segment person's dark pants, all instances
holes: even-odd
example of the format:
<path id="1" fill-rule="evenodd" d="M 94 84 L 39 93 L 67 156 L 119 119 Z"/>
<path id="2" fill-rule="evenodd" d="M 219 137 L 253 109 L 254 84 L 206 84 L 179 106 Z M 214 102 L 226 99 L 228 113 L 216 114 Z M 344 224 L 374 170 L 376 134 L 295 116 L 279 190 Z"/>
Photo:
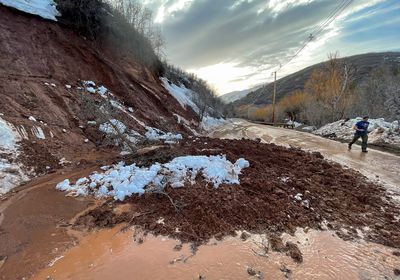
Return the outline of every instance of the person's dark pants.
<path id="1" fill-rule="evenodd" d="M 366 151 L 367 149 L 368 136 L 367 134 L 363 135 L 361 135 L 355 134 L 352 141 L 349 144 L 350 148 L 351 146 L 351 145 L 355 143 L 359 138 L 362 138 L 362 144 L 361 146 L 363 151 Z"/>

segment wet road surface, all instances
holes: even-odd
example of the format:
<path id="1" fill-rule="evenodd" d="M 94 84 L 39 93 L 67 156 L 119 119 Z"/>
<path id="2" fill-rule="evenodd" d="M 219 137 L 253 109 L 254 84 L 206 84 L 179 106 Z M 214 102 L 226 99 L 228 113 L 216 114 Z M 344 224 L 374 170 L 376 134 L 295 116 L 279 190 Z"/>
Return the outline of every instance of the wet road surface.
<path id="1" fill-rule="evenodd" d="M 211 137 L 230 139 L 241 139 L 242 137 L 250 139 L 260 138 L 262 142 L 269 143 L 274 143 L 278 145 L 291 146 L 298 147 L 305 150 L 320 152 L 326 158 L 358 171 L 370 179 L 378 181 L 384 185 L 390 190 L 396 193 L 400 193 L 400 157 L 392 154 L 376 150 L 370 149 L 368 153 L 361 153 L 361 146 L 353 145 L 351 152 L 347 148 L 347 144 L 324 138 L 308 133 L 294 130 L 251 123 L 240 119 L 233 119 L 231 123 L 220 127 L 210 133 Z"/>

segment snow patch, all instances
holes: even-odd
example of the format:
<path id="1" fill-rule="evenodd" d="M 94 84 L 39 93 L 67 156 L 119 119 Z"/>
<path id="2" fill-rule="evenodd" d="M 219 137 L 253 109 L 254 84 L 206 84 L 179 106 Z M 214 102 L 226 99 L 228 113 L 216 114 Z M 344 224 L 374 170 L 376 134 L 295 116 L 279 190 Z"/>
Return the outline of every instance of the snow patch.
<path id="1" fill-rule="evenodd" d="M 219 118 L 219 119 L 208 116 L 204 116 L 201 123 L 201 126 L 204 130 L 209 131 L 214 129 L 220 126 L 226 125 L 231 122 L 222 118 Z"/>
<path id="2" fill-rule="evenodd" d="M 170 84 L 169 80 L 166 78 L 162 77 L 161 80 L 165 89 L 177 100 L 184 109 L 186 109 L 186 106 L 190 106 L 196 113 L 199 113 L 199 109 L 196 104 L 192 101 L 192 92 L 191 90 L 186 88 L 184 85 L 178 86 L 172 83 Z"/>
<path id="3" fill-rule="evenodd" d="M 167 132 L 167 133 L 159 129 L 146 126 L 147 131 L 145 134 L 145 136 L 148 140 L 153 141 L 163 140 L 165 143 L 169 143 L 181 140 L 183 139 L 182 135 L 178 133 L 179 134 L 174 134 L 170 132 Z"/>
<path id="4" fill-rule="evenodd" d="M 368 129 L 369 135 L 369 143 L 378 144 L 383 144 L 383 143 L 396 145 L 400 145 L 400 130 L 398 121 L 388 122 L 382 118 L 377 119 L 369 119 L 370 124 Z M 330 123 L 320 128 L 313 132 L 313 133 L 318 135 L 332 137 L 336 137 L 345 140 L 352 140 L 355 131 L 351 128 L 359 121 L 363 119 L 359 117 L 354 119 L 346 120 L 341 120 L 336 122 Z"/>
<path id="5" fill-rule="evenodd" d="M 296 128 L 304 124 L 302 124 L 302 123 L 290 120 L 288 121 L 287 122 L 288 125 L 292 125 Z"/>
<path id="6" fill-rule="evenodd" d="M 31 14 L 37 15 L 43 18 L 52 20 L 57 21 L 56 17 L 61 15 L 56 9 L 56 5 L 53 0 L 0 0 L 0 3 L 6 6 L 11 7 L 24 12 Z"/>
<path id="7" fill-rule="evenodd" d="M 17 142 L 21 140 L 21 138 L 18 132 L 13 125 L 0 118 L 0 195 L 4 194 L 13 188 L 19 185 L 28 179 L 24 172 L 19 164 L 15 163 L 15 160 L 18 155 L 18 147 Z"/>
<path id="8" fill-rule="evenodd" d="M 32 117 L 34 116 L 29 116 L 28 119 L 35 122 L 37 121 L 36 118 Z"/>
<path id="9" fill-rule="evenodd" d="M 34 126 L 31 128 L 32 134 L 33 134 L 37 137 L 35 138 L 41 139 L 45 139 L 45 135 L 41 127 L 38 127 Z"/>
<path id="10" fill-rule="evenodd" d="M 56 185 L 56 189 L 64 191 L 76 196 L 92 194 L 98 197 L 113 197 L 114 199 L 123 201 L 125 198 L 135 194 L 141 195 L 146 192 L 157 191 L 164 189 L 168 185 L 175 188 L 182 187 L 187 183 L 194 185 L 196 176 L 200 175 L 217 189 L 221 183 L 230 184 L 240 184 L 239 177 L 243 168 L 249 167 L 249 162 L 242 158 L 238 159 L 234 164 L 228 160 L 223 154 L 218 156 L 186 156 L 178 157 L 165 164 L 156 163 L 149 167 L 139 167 L 135 164 L 127 165 L 121 162 L 111 167 L 103 168 L 104 173 L 93 172 L 87 179 L 86 177 L 79 179 L 72 185 L 68 178 Z"/>
<path id="11" fill-rule="evenodd" d="M 12 125 L 1 118 L 0 119 L 0 151 L 3 150 L 15 150 L 16 148 L 15 146 L 17 141 L 20 140 L 18 134 L 14 131 L 14 127 Z"/>
<path id="12" fill-rule="evenodd" d="M 99 130 L 104 133 L 114 135 L 123 134 L 126 130 L 126 126 L 121 122 L 115 119 L 111 119 L 109 124 L 108 122 L 104 123 L 99 126 Z"/>

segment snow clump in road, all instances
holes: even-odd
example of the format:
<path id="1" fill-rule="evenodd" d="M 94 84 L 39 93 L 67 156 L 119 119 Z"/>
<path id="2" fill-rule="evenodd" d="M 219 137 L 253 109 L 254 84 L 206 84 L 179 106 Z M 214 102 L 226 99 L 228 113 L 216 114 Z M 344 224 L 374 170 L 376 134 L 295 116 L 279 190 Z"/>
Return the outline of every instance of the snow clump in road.
<path id="1" fill-rule="evenodd" d="M 238 159 L 235 163 L 230 162 L 223 154 L 218 156 L 186 156 L 178 157 L 169 162 L 164 164 L 156 163 L 149 167 L 139 167 L 134 164 L 130 165 L 126 165 L 122 162 L 110 167 L 101 168 L 106 172 L 102 173 L 94 172 L 88 178 L 84 177 L 79 179 L 73 184 L 67 179 L 57 184 L 56 189 L 64 191 L 76 196 L 85 196 L 91 194 L 97 197 L 112 197 L 116 200 L 123 201 L 125 198 L 135 194 L 141 195 L 147 191 L 161 190 L 169 185 L 174 188 L 183 187 L 187 183 L 192 185 L 195 184 L 195 179 L 199 174 L 217 189 L 221 183 L 230 184 L 240 184 L 239 177 L 243 168 L 249 167 L 249 162 L 242 158 Z"/>

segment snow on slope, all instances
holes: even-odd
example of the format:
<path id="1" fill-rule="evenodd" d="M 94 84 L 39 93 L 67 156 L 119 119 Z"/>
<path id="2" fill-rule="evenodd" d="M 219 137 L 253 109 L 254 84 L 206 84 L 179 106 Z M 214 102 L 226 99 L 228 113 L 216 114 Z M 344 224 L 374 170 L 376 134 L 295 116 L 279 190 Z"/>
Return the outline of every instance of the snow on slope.
<path id="1" fill-rule="evenodd" d="M 194 184 L 196 176 L 199 174 L 208 182 L 212 184 L 217 188 L 221 183 L 232 184 L 239 184 L 239 175 L 242 169 L 249 167 L 249 162 L 242 158 L 239 159 L 233 164 L 223 156 L 184 156 L 176 158 L 165 164 L 156 163 L 149 167 L 139 167 L 134 164 L 130 165 L 126 165 L 122 162 L 111 167 L 103 167 L 104 173 L 93 172 L 88 178 L 84 177 L 77 180 L 76 183 L 71 185 L 69 179 L 67 179 L 57 184 L 56 188 L 74 195 L 87 195 L 92 194 L 98 197 L 113 197 L 114 199 L 123 201 L 126 197 L 135 194 L 142 194 L 147 191 L 159 191 L 163 189 L 168 185 L 175 187 L 182 187 L 187 183 Z"/>
<path id="2" fill-rule="evenodd" d="M 398 121 L 391 122 L 387 122 L 382 118 L 377 119 L 369 119 L 370 124 L 368 129 L 369 133 L 369 142 L 376 144 L 387 144 L 400 145 L 400 130 Z M 347 120 L 342 120 L 332 123 L 325 125 L 312 133 L 323 136 L 329 136 L 334 134 L 335 137 L 345 140 L 351 140 L 354 134 L 354 130 L 352 128 L 356 122 L 362 120 L 362 118 L 356 118 L 345 121 Z"/>
<path id="3" fill-rule="evenodd" d="M 186 88 L 184 85 L 178 86 L 172 83 L 170 84 L 169 80 L 167 78 L 161 77 L 163 78 L 160 78 L 163 84 L 163 85 L 174 98 L 180 103 L 182 107 L 186 109 L 186 106 L 190 106 L 196 113 L 199 113 L 199 109 L 196 104 L 192 101 L 192 92 L 191 90 Z"/>
<path id="4" fill-rule="evenodd" d="M 201 123 L 201 127 L 206 131 L 210 131 L 220 126 L 226 125 L 227 124 L 231 122 L 225 119 L 221 118 L 219 118 L 219 119 L 208 116 L 204 116 Z"/>
<path id="5" fill-rule="evenodd" d="M 17 142 L 21 140 L 19 134 L 15 129 L 13 125 L 0 118 L 0 195 L 4 194 L 24 181 L 28 179 L 19 165 L 12 162 L 18 156 L 17 147 Z"/>
<path id="6" fill-rule="evenodd" d="M 0 0 L 0 3 L 6 6 L 11 7 L 24 12 L 31 14 L 37 15 L 43 18 L 52 20 L 57 21 L 56 16 L 60 16 L 60 15 L 56 8 L 56 4 L 51 0 Z"/>

